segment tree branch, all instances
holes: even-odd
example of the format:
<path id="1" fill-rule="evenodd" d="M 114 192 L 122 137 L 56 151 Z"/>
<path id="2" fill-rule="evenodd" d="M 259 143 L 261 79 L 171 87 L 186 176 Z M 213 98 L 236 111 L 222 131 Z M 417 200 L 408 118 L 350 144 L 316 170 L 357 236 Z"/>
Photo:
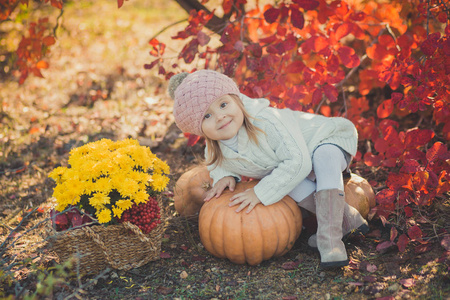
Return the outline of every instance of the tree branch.
<path id="1" fill-rule="evenodd" d="M 224 29 L 227 22 L 231 14 L 227 14 L 222 18 L 220 18 L 215 15 L 212 18 L 206 25 L 207 28 L 214 32 L 218 34 L 221 34 Z M 203 5 L 196 0 L 175 0 L 186 12 L 190 13 L 190 11 L 194 9 L 194 10 L 198 11 L 203 10 L 207 12 L 207 13 L 211 13 L 211 11 L 209 10 Z"/>

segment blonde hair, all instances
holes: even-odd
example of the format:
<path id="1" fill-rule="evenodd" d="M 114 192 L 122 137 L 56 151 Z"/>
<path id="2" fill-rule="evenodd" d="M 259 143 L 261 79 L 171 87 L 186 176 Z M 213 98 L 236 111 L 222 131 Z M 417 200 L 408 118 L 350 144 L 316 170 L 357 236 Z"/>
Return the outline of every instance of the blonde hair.
<path id="1" fill-rule="evenodd" d="M 243 124 L 245 128 L 250 141 L 257 145 L 258 145 L 258 134 L 263 133 L 265 134 L 265 132 L 250 122 L 250 119 L 254 118 L 248 113 L 239 97 L 236 95 L 229 94 L 241 110 L 243 113 L 244 118 L 243 119 Z M 215 163 L 220 166 L 224 158 L 220 148 L 219 141 L 210 139 L 205 136 L 205 140 L 208 148 L 208 153 L 210 158 L 206 162 L 207 165 L 211 165 Z"/>

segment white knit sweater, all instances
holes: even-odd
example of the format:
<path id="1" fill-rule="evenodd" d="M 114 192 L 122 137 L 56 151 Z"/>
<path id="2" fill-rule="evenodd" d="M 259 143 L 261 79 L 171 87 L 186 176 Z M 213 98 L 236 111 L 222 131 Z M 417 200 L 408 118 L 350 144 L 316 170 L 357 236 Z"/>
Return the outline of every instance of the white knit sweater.
<path id="1" fill-rule="evenodd" d="M 238 131 L 238 153 L 221 143 L 220 144 L 224 159 L 220 166 L 214 165 L 208 166 L 211 178 L 216 182 L 226 176 L 233 176 L 239 178 L 244 176 L 261 180 L 254 188 L 255 194 L 264 205 L 270 205 L 280 200 L 312 172 L 312 155 L 315 149 L 320 145 L 328 143 L 334 144 L 339 146 L 350 154 L 355 156 L 357 149 L 357 131 L 352 122 L 344 118 L 335 117 L 329 118 L 319 115 L 285 109 L 270 108 L 268 99 L 253 99 L 241 94 L 241 98 L 247 111 L 255 119 L 251 120 L 253 124 L 263 130 L 265 134 L 258 134 L 259 145 L 256 145 L 250 141 L 244 127 Z M 205 155 L 208 156 L 208 149 L 205 149 Z"/>

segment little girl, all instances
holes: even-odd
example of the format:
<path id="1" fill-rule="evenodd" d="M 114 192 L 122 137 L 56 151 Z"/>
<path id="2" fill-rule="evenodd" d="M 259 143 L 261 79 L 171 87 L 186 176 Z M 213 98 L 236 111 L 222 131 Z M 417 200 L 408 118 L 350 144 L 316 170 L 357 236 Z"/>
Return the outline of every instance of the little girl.
<path id="1" fill-rule="evenodd" d="M 246 208 L 248 214 L 257 204 L 270 205 L 289 195 L 302 207 L 316 213 L 318 224 L 317 234 L 307 242 L 312 246 L 317 246 L 321 256 L 321 268 L 346 266 L 349 262 L 342 237 L 356 229 L 364 233 L 368 230 L 367 223 L 356 209 L 346 204 L 345 199 L 342 172 L 347 169 L 352 157 L 357 152 L 357 132 L 354 126 L 349 120 L 337 117 L 329 118 L 319 115 L 285 109 L 277 109 L 269 106 L 269 101 L 265 99 L 251 99 L 241 93 L 233 80 L 223 74 L 210 70 L 201 70 L 190 74 L 184 73 L 173 76 L 169 83 L 169 92 L 174 101 L 173 111 L 176 124 L 184 132 L 204 136 L 206 140 L 205 156 L 213 183 L 213 187 L 207 194 L 205 201 L 218 197 L 228 187 L 232 192 L 242 176 L 260 179 L 259 183 L 253 188 L 237 194 L 231 198 L 230 206 L 238 205 L 236 213 Z"/>

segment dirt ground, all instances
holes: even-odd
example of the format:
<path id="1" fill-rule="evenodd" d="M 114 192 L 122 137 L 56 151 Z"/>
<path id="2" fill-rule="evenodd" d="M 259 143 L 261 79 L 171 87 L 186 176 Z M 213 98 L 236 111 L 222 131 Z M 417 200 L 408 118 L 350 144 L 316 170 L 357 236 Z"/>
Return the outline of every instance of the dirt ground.
<path id="1" fill-rule="evenodd" d="M 167 226 L 162 241 L 162 254 L 160 259 L 130 271 L 108 270 L 99 274 L 81 278 L 70 277 L 61 281 L 45 282 L 48 289 L 41 289 L 35 299 L 450 299 L 449 245 L 441 242 L 442 236 L 435 231 L 436 227 L 449 229 L 450 204 L 448 198 L 437 201 L 423 229 L 429 240 L 428 244 L 413 243 L 401 254 L 393 247 L 382 253 L 375 248 L 381 241 L 388 240 L 390 229 L 376 219 L 370 221 L 371 230 L 367 236 L 346 243 L 351 264 L 341 269 L 323 271 L 318 268 L 320 261 L 319 254 L 308 247 L 307 242 L 313 227 L 308 222 L 294 246 L 286 255 L 263 262 L 257 266 L 238 265 L 212 256 L 204 249 L 199 239 L 197 217 L 184 218 L 177 215 L 174 209 L 171 191 L 178 177 L 201 160 L 203 149 L 201 145 L 187 147 L 186 140 L 173 123 L 171 112 L 171 101 L 165 92 L 166 83 L 152 71 L 145 71 L 142 65 L 151 61 L 147 41 L 162 28 L 187 16 L 174 2 L 144 0 L 126 2 L 123 8 L 117 10 L 115 1 L 97 1 L 68 5 L 58 31 L 58 42 L 52 49 L 50 69 L 44 71 L 45 79 L 31 77 L 21 87 L 10 78 L 4 78 L 0 83 L 0 95 L 2 107 L 0 138 L 0 248 L 2 267 L 0 271 L 0 297 L 21 300 L 43 286 L 43 278 L 38 274 L 48 274 L 49 268 L 57 265 L 59 261 L 46 242 L 46 226 L 49 209 L 55 204 L 51 197 L 54 184 L 47 176 L 50 171 L 57 166 L 66 164 L 70 149 L 101 138 L 120 139 L 129 137 L 138 139 L 141 145 L 149 146 L 156 155 L 167 162 L 171 168 L 171 181 L 163 202 L 168 213 Z M 383 181 L 385 175 L 368 169 L 363 172 L 371 180 Z M 170 27 L 161 38 L 170 41 L 170 35 L 177 31 L 177 27 Z"/>

